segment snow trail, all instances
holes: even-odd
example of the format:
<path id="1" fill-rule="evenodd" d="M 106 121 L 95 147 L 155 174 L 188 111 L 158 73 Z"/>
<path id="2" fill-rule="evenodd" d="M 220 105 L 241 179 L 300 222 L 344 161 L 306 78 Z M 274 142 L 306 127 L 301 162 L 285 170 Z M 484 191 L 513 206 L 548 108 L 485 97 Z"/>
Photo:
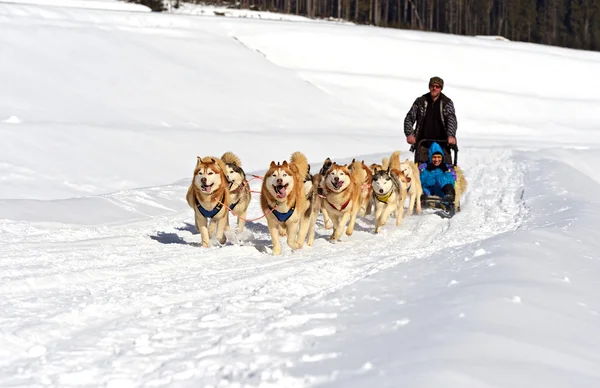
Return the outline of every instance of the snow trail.
<path id="1" fill-rule="evenodd" d="M 483 239 L 518 227 L 524 212 L 518 200 L 522 184 L 522 172 L 509 150 L 476 149 L 460 159 L 470 187 L 463 200 L 463 210 L 449 221 L 430 215 L 408 217 L 397 230 L 392 219 L 380 235 L 373 235 L 372 218 L 359 219 L 355 234 L 336 244 L 329 243 L 320 217 L 315 246 L 292 253 L 286 245 L 280 258 L 270 256 L 271 244 L 266 225 L 261 222 L 250 224 L 238 244 L 204 249 L 198 246 L 199 237 L 193 229 L 191 210 L 173 212 L 145 221 L 107 226 L 89 227 L 7 222 L 2 226 L 0 256 L 2 310 L 6 312 L 1 323 L 7 330 L 1 341 L 5 361 L 0 366 L 0 374 L 7 384 L 22 382 L 25 375 L 30 384 L 48 381 L 64 386 L 74 381 L 90 385 L 136 376 L 147 385 L 165 385 L 179 379 L 191 379 L 196 384 L 218 384 L 220 380 L 256 382 L 277 378 L 278 373 L 264 377 L 259 372 L 275 366 L 280 355 L 301 350 L 302 338 L 287 337 L 296 320 L 311 319 L 290 316 L 289 308 L 298 302 L 318 298 L 391 266 Z M 253 218 L 260 214 L 257 195 L 253 200 L 249 214 Z M 306 333 L 308 337 L 333 334 L 329 328 Z M 7 230 L 19 230 L 27 238 L 13 239 Z M 183 199 L 186 187 L 168 188 Z M 490 159 L 503 162 L 490 165 L 481 162 Z M 281 340 L 279 348 L 270 348 L 275 339 Z"/>

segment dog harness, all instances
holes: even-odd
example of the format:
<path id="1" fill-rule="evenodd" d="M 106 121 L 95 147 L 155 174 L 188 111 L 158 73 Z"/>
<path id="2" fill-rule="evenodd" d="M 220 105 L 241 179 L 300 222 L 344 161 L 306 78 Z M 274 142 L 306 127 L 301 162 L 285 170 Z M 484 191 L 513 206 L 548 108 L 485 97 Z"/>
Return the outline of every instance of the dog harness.
<path id="1" fill-rule="evenodd" d="M 284 222 L 288 220 L 292 215 L 293 214 L 295 209 L 295 205 L 289 210 L 285 213 L 280 212 L 274 209 L 276 208 L 271 206 L 267 204 L 267 205 L 271 211 L 276 217 L 280 222 Z"/>
<path id="2" fill-rule="evenodd" d="M 390 190 L 387 195 L 380 196 L 376 194 L 376 199 L 383 203 L 387 203 L 393 192 L 393 190 Z"/>
<path id="3" fill-rule="evenodd" d="M 232 210 L 233 210 L 240 201 L 238 201 L 232 204 L 230 204 L 229 209 Z"/>
<path id="4" fill-rule="evenodd" d="M 211 218 L 218 214 L 220 210 L 221 210 L 223 206 L 223 202 L 225 199 L 225 192 L 220 202 L 211 210 L 210 211 L 203 208 L 201 204 L 198 202 L 197 198 L 195 198 L 196 206 L 199 212 L 206 218 Z"/>
<path id="5" fill-rule="evenodd" d="M 331 202 L 327 200 L 327 201 L 331 207 L 332 206 L 335 209 L 339 211 L 341 211 L 345 209 L 348 205 L 350 202 L 350 197 L 341 207 L 340 209 L 337 209 L 337 207 L 331 203 Z"/>

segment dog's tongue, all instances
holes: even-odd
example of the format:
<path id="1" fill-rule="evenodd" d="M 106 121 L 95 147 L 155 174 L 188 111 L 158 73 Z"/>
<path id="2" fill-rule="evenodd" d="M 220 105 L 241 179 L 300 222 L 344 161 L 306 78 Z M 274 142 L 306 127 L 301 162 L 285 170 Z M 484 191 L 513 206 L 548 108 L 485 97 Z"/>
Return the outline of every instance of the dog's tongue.
<path id="1" fill-rule="evenodd" d="M 284 186 L 278 186 L 276 192 L 277 192 L 276 196 L 278 197 L 276 198 L 282 198 L 286 197 L 286 187 Z"/>

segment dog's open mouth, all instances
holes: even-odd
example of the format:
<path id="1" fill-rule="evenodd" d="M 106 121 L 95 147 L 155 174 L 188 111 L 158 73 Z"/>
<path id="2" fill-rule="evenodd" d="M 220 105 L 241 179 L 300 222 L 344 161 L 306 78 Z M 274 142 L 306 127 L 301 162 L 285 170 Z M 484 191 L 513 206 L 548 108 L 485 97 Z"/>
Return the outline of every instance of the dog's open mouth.
<path id="1" fill-rule="evenodd" d="M 215 184 L 212 184 L 208 185 L 202 185 L 200 186 L 201 190 L 201 191 L 206 192 L 210 192 L 212 188 L 212 186 Z"/>
<path id="2" fill-rule="evenodd" d="M 282 198 L 286 197 L 287 193 L 286 191 L 288 186 L 288 184 L 284 185 L 274 185 L 273 187 L 277 198 Z"/>
<path id="3" fill-rule="evenodd" d="M 345 181 L 339 180 L 337 181 L 332 181 L 332 185 L 334 189 L 338 190 L 343 186 L 344 182 Z"/>

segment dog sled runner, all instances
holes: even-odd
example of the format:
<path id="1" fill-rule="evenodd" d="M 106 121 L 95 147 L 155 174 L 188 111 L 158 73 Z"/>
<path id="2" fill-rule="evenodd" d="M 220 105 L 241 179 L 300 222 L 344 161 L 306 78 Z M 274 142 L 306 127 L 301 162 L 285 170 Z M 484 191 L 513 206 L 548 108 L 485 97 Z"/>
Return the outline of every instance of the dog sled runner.
<path id="1" fill-rule="evenodd" d="M 433 195 L 427 195 L 423 193 L 420 199 L 422 208 L 434 210 L 434 214 L 435 214 L 443 218 L 452 218 L 455 214 L 455 213 L 460 211 L 460 204 L 459 200 L 455 201 L 449 201 L 439 196 Z M 447 141 L 427 139 L 421 139 L 414 150 L 414 162 L 418 165 L 428 162 L 428 158 L 423 156 L 428 154 L 421 151 L 421 147 L 425 147 L 428 150 L 432 142 L 436 142 L 442 146 L 446 151 L 448 148 L 453 152 L 453 156 L 450 155 L 451 159 L 450 164 L 455 168 L 457 168 L 458 158 L 458 147 L 455 145 L 447 145 Z M 430 145 L 424 145 L 428 143 Z"/>

